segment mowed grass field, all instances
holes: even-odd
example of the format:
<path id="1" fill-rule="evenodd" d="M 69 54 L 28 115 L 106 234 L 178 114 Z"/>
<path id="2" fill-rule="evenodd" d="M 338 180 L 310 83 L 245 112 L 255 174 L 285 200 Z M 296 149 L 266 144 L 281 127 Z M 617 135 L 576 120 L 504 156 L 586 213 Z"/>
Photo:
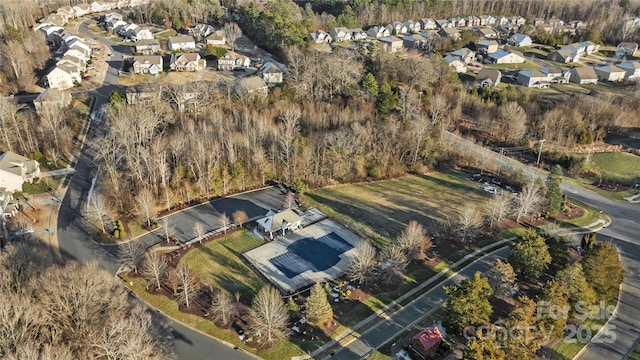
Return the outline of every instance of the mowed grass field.
<path id="1" fill-rule="evenodd" d="M 306 193 L 309 205 L 317 208 L 364 236 L 368 237 L 381 246 L 388 243 L 401 232 L 408 222 L 415 220 L 434 231 L 440 222 L 446 219 L 455 217 L 461 209 L 471 206 L 481 209 L 489 199 L 489 195 L 484 192 L 481 184 L 466 179 L 463 174 L 455 173 L 437 173 L 407 176 L 398 179 L 327 187 Z"/>
<path id="2" fill-rule="evenodd" d="M 609 153 L 595 153 L 591 155 L 590 168 L 599 173 L 603 180 L 628 184 L 640 183 L 640 157 L 632 154 L 621 152 L 611 152 Z M 587 179 L 576 179 L 579 184 L 604 196 L 614 200 L 623 200 L 624 197 L 628 197 L 640 192 L 640 190 L 632 189 L 616 192 L 607 191 L 591 184 L 597 179 L 589 178 Z"/>
<path id="3" fill-rule="evenodd" d="M 180 260 L 180 264 L 186 263 L 202 282 L 213 287 L 221 288 L 231 294 L 240 291 L 242 302 L 250 304 L 254 296 L 266 282 L 246 264 L 241 256 L 242 253 L 264 244 L 262 240 L 254 236 L 247 230 L 242 230 L 233 233 L 225 237 L 212 241 L 201 247 L 191 250 Z"/>

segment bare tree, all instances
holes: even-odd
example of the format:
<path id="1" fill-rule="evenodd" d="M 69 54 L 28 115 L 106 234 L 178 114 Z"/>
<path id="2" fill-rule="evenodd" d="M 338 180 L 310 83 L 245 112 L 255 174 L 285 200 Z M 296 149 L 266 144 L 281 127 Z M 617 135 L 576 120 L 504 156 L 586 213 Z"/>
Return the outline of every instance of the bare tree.
<path id="1" fill-rule="evenodd" d="M 111 211 L 110 207 L 107 202 L 104 198 L 100 193 L 94 192 L 91 197 L 90 204 L 88 208 L 88 217 L 89 221 L 95 223 L 98 228 L 103 232 L 101 233 L 106 233 L 105 224 Z"/>
<path id="2" fill-rule="evenodd" d="M 143 189 L 143 190 L 139 192 L 136 198 L 136 202 L 138 209 L 144 216 L 148 228 L 151 228 L 152 221 L 155 219 L 156 200 L 151 191 L 147 189 Z"/>
<path id="3" fill-rule="evenodd" d="M 197 297 L 200 291 L 200 283 L 197 277 L 192 272 L 189 267 L 185 263 L 174 270 L 175 271 L 175 275 L 178 280 L 177 289 L 177 299 L 187 307 L 189 307 L 192 300 Z"/>
<path id="4" fill-rule="evenodd" d="M 238 313 L 238 309 L 235 302 L 233 297 L 227 293 L 221 290 L 214 295 L 211 306 L 209 309 L 209 312 L 213 321 L 217 324 L 223 327 L 227 327 L 231 323 L 233 319 Z"/>
<path id="5" fill-rule="evenodd" d="M 118 262 L 121 268 L 127 268 L 132 270 L 137 273 L 138 271 L 138 259 L 144 255 L 145 251 L 144 246 L 140 240 L 132 240 L 134 241 L 129 241 L 120 245 L 118 251 Z"/>
<path id="6" fill-rule="evenodd" d="M 497 223 L 501 221 L 510 213 L 513 206 L 513 196 L 503 193 L 492 196 L 487 203 L 486 208 L 486 216 L 489 222 L 489 226 L 492 228 Z"/>
<path id="7" fill-rule="evenodd" d="M 224 230 L 222 231 L 226 234 L 227 229 L 230 223 L 230 220 L 225 211 L 221 215 L 220 213 L 219 222 L 220 228 Z"/>
<path id="8" fill-rule="evenodd" d="M 348 275 L 351 280 L 357 281 L 362 284 L 366 283 L 370 278 L 377 264 L 375 247 L 366 239 L 362 239 L 355 245 L 355 255 L 348 271 Z"/>
<path id="9" fill-rule="evenodd" d="M 536 210 L 542 201 L 542 198 L 539 187 L 535 182 L 530 182 L 523 187 L 517 198 L 518 202 L 517 216 L 516 221 L 520 221 L 521 216 L 524 215 L 530 214 L 532 218 Z"/>
<path id="10" fill-rule="evenodd" d="M 151 251 L 146 254 L 141 270 L 141 274 L 145 280 L 156 285 L 156 290 L 160 289 L 162 283 L 166 277 L 169 264 L 167 260 L 162 255 L 155 251 Z"/>
<path id="11" fill-rule="evenodd" d="M 165 237 L 165 240 L 168 244 L 170 242 L 172 237 L 176 235 L 176 229 L 174 224 L 169 223 L 168 218 L 166 217 L 162 219 L 162 230 Z"/>
<path id="12" fill-rule="evenodd" d="M 500 116 L 502 123 L 501 134 L 509 141 L 516 141 L 522 139 L 526 132 L 527 128 L 527 115 L 523 108 L 515 101 L 506 104 L 500 107 Z"/>
<path id="13" fill-rule="evenodd" d="M 195 239 L 198 239 L 200 244 L 202 243 L 203 238 L 206 233 L 205 225 L 198 221 L 196 221 L 194 225 L 193 232 Z"/>
<path id="14" fill-rule="evenodd" d="M 401 279 L 409 261 L 404 251 L 399 246 L 392 244 L 385 247 L 380 254 L 379 268 L 382 282 L 389 284 L 395 283 Z"/>
<path id="15" fill-rule="evenodd" d="M 432 244 L 431 240 L 426 236 L 424 227 L 416 221 L 412 220 L 407 225 L 403 231 L 396 240 L 396 244 L 409 255 L 413 257 L 417 257 L 423 254 L 425 250 L 431 248 Z"/>
<path id="16" fill-rule="evenodd" d="M 287 107 L 280 115 L 280 119 L 282 120 L 278 134 L 278 141 L 280 148 L 280 159 L 286 169 L 285 174 L 285 180 L 292 180 L 295 175 L 293 169 L 293 158 L 295 154 L 296 142 L 297 136 L 300 130 L 299 123 L 302 113 L 300 107 L 292 104 Z"/>
<path id="17" fill-rule="evenodd" d="M 223 28 L 226 38 L 227 41 L 231 47 L 233 53 L 235 50 L 235 46 L 237 39 L 239 39 L 242 35 L 242 31 L 238 25 L 234 22 L 230 23 L 226 23 Z"/>
<path id="18" fill-rule="evenodd" d="M 265 340 L 266 344 L 271 344 L 279 339 L 287 336 L 289 332 L 288 329 L 288 312 L 281 293 L 273 287 L 267 285 L 262 287 L 254 299 L 250 311 L 253 327 L 259 337 Z"/>
<path id="19" fill-rule="evenodd" d="M 290 191 L 285 195 L 284 204 L 285 209 L 292 209 L 295 203 L 295 195 L 293 194 L 294 193 Z"/>
<path id="20" fill-rule="evenodd" d="M 241 227 L 242 227 L 244 223 L 248 220 L 248 216 L 245 211 L 240 210 L 236 210 L 232 215 L 233 221 Z"/>
<path id="21" fill-rule="evenodd" d="M 469 237 L 473 237 L 475 235 L 475 231 L 482 225 L 482 217 L 478 210 L 472 205 L 466 207 L 458 213 L 456 220 L 456 224 L 461 243 L 463 243 L 467 241 Z"/>

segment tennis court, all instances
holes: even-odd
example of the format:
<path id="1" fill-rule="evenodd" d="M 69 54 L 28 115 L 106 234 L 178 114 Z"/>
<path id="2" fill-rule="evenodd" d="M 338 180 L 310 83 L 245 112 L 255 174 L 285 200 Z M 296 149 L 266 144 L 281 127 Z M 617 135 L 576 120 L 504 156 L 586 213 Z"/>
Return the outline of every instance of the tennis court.
<path id="1" fill-rule="evenodd" d="M 354 246 L 360 239 L 354 234 L 332 220 L 326 219 L 278 238 L 246 253 L 244 255 L 260 272 L 285 293 L 294 291 L 317 281 L 322 282 L 337 278 L 346 272 L 354 256 Z"/>
<path id="2" fill-rule="evenodd" d="M 275 257 L 269 260 L 274 266 L 289 278 L 296 276 L 305 271 L 310 270 L 316 272 L 324 271 L 336 265 L 340 260 L 340 255 L 354 247 L 334 232 L 317 239 L 311 238 L 305 238 L 297 241 L 291 244 L 287 247 L 287 253 Z"/>

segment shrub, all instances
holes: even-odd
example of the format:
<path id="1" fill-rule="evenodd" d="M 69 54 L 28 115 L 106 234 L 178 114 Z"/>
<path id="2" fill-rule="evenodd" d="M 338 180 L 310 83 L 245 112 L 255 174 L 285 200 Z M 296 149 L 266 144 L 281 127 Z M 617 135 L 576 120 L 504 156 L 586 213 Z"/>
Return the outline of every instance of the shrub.
<path id="1" fill-rule="evenodd" d="M 119 239 L 120 237 L 120 231 L 117 229 L 115 229 L 113 234 L 116 239 Z"/>

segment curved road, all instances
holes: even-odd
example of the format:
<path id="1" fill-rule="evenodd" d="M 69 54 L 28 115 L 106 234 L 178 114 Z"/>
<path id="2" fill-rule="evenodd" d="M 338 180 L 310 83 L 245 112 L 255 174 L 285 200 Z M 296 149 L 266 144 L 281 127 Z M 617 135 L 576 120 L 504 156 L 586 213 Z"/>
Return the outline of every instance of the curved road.
<path id="1" fill-rule="evenodd" d="M 563 189 L 570 197 L 591 205 L 607 213 L 612 218 L 612 225 L 598 232 L 598 241 L 610 241 L 618 247 L 625 272 L 622 292 L 620 296 L 617 312 L 613 315 L 608 324 L 609 333 L 615 337 L 603 336 L 595 339 L 578 358 L 582 360 L 617 359 L 625 359 L 632 350 L 640 338 L 640 222 L 640 205 L 614 201 L 605 198 L 585 189 L 564 183 Z"/>
<path id="2" fill-rule="evenodd" d="M 562 189 L 572 197 L 607 212 L 613 221 L 611 226 L 599 232 L 599 240 L 611 241 L 619 248 L 625 269 L 624 285 L 617 312 L 609 322 L 610 332 L 615 334 L 615 338 L 602 338 L 600 342 L 590 343 L 579 359 L 584 360 L 609 358 L 614 359 L 621 359 L 627 356 L 640 336 L 640 243 L 638 239 L 640 232 L 640 209 L 638 205 L 611 201 L 584 189 L 565 183 Z M 91 139 L 107 132 L 106 124 L 90 124 L 86 143 L 75 166 L 75 172 L 71 179 L 64 199 L 60 208 L 58 220 L 58 237 L 60 253 L 63 259 L 88 260 L 97 260 L 106 270 L 114 272 L 116 271 L 115 259 L 101 246 L 93 242 L 83 226 L 82 214 L 91 182 L 97 171 L 97 164 L 92 160 L 96 152 L 90 147 Z M 234 350 L 214 339 L 176 323 L 157 312 L 157 319 L 172 327 L 174 338 L 174 351 L 180 359 L 210 359 L 214 353 L 216 358 L 243 359 L 251 359 L 251 356 Z M 95 109 L 106 103 L 111 90 L 122 89 L 118 85 L 118 71 L 122 65 L 123 53 L 129 53 L 129 48 L 113 43 L 106 39 L 101 39 L 111 50 L 114 55 L 109 61 L 109 67 L 102 87 L 90 92 L 96 99 Z M 90 38 L 95 36 L 89 32 L 86 22 L 80 25 L 79 31 Z"/>
<path id="3" fill-rule="evenodd" d="M 100 245 L 92 241 L 83 224 L 82 216 L 91 182 L 97 171 L 97 165 L 94 161 L 95 150 L 91 148 L 91 140 L 96 137 L 107 132 L 106 122 L 99 123 L 91 122 L 88 131 L 86 141 L 75 166 L 75 171 L 71 178 L 64 198 L 59 211 L 57 232 L 60 254 L 63 260 L 75 260 L 82 261 L 97 260 L 101 266 L 112 273 L 116 271 L 116 259 Z M 155 312 L 155 320 L 171 328 L 173 347 L 172 352 L 180 359 L 204 360 L 213 358 L 230 359 L 253 359 L 253 357 L 229 347 L 217 340 L 173 321 L 161 313 Z M 118 84 L 118 71 L 121 67 L 124 54 L 130 53 L 130 48 L 113 43 L 101 37 L 101 41 L 109 47 L 114 55 L 109 61 L 109 66 L 104 82 L 99 88 L 88 93 L 96 98 L 94 110 L 107 103 L 110 92 L 116 89 L 123 90 Z M 78 30 L 88 38 L 96 37 L 88 31 L 87 22 L 83 22 Z"/>

